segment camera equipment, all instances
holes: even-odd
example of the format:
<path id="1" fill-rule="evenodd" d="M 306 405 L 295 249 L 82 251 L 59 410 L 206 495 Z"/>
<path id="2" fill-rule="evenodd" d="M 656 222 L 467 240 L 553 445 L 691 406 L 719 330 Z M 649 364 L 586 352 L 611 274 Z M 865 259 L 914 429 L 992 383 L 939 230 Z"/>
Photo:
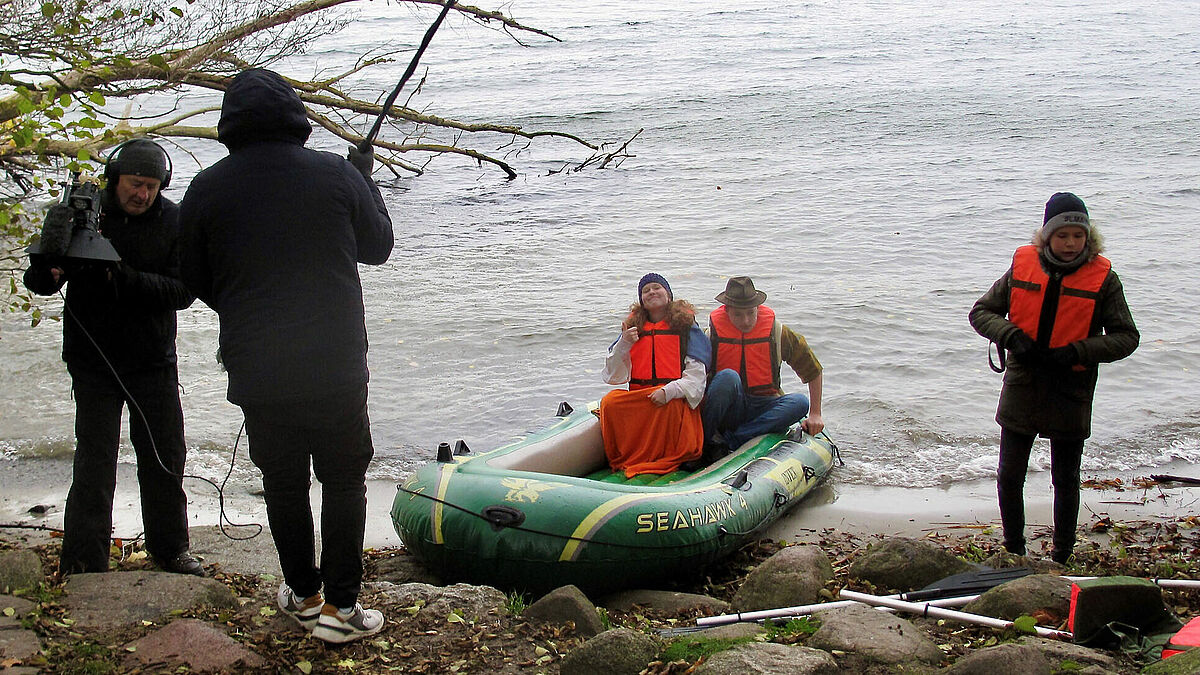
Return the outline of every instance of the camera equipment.
<path id="1" fill-rule="evenodd" d="M 120 257 L 109 241 L 98 230 L 101 211 L 100 189 L 97 181 L 91 177 L 83 177 L 77 172 L 73 172 L 70 186 L 64 193 L 62 200 L 49 208 L 44 221 L 40 239 L 26 249 L 27 253 L 44 255 L 56 262 L 62 259 L 99 262 L 118 262 Z"/>

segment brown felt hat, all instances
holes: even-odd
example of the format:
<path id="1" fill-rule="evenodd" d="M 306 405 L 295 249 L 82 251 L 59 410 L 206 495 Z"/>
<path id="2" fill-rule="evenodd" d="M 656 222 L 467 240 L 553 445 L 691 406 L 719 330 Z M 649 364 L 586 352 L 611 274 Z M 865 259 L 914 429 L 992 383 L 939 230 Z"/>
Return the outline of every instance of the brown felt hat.
<path id="1" fill-rule="evenodd" d="M 746 276 L 729 277 L 725 291 L 717 295 L 715 299 L 725 305 L 737 308 L 749 308 L 758 306 L 764 303 L 766 299 L 766 293 L 755 289 L 752 279 Z"/>

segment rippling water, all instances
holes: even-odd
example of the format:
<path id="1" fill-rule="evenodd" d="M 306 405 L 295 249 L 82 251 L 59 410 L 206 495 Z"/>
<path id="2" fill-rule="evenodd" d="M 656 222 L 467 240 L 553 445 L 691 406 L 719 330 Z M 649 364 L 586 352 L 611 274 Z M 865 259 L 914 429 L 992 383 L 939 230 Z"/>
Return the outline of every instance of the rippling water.
<path id="1" fill-rule="evenodd" d="M 398 237 L 390 263 L 363 271 L 371 346 L 371 411 L 377 450 L 374 477 L 396 477 L 432 458 L 437 442 L 461 438 L 480 451 L 545 425 L 561 400 L 580 407 L 608 390 L 598 379 L 603 353 L 646 270 L 664 273 L 678 296 L 710 311 L 728 275 L 751 274 L 783 320 L 808 337 L 825 367 L 825 421 L 848 461 L 838 480 L 879 485 L 935 485 L 992 474 L 999 431 L 992 418 L 1001 380 L 987 369 L 985 343 L 965 321 L 970 305 L 1006 268 L 1013 248 L 1027 241 L 1051 192 L 1070 189 L 1083 197 L 1104 234 L 1142 335 L 1142 346 L 1130 359 L 1103 367 L 1084 470 L 1149 468 L 1173 458 L 1200 462 L 1200 337 L 1195 333 L 1200 257 L 1193 230 L 1200 210 L 1200 88 L 1196 88 L 1200 3 L 1082 2 L 762 2 L 519 1 L 511 9 L 518 18 L 563 38 L 520 47 L 496 32 L 451 18 L 422 61 L 430 75 L 413 106 L 465 121 L 515 121 L 529 129 L 562 129 L 590 139 L 619 142 L 644 128 L 621 167 L 567 175 L 547 173 L 588 154 L 567 141 L 543 140 L 510 158 L 523 174 L 515 180 L 451 157 L 435 160 L 428 175 L 384 186 Z M 0 447 L 17 461 L 70 452 L 73 409 L 56 324 L 28 327 L 4 317 Z M 224 398 L 224 376 L 215 369 L 216 317 L 200 303 L 180 315 L 181 372 L 192 468 L 214 475 L 233 444 L 241 416 Z M 372 2 L 343 35 L 278 69 L 302 77 L 318 67 L 339 70 L 367 49 L 417 41 L 434 13 Z M 390 89 L 408 61 L 356 83 L 361 93 Z M 169 197 L 180 199 L 194 167 L 182 159 Z M 221 155 L 219 147 L 195 146 L 206 165 Z M 797 378 L 785 373 L 785 389 L 804 391 Z"/>

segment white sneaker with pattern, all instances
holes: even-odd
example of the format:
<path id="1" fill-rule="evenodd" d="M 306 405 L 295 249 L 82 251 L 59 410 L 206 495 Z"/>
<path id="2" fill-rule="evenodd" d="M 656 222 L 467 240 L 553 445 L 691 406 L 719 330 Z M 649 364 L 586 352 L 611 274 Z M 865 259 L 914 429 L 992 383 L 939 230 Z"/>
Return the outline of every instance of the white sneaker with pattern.
<path id="1" fill-rule="evenodd" d="M 378 633 L 384 626 L 384 616 L 379 610 L 363 609 L 361 604 L 357 604 L 346 613 L 331 604 L 325 602 L 313 632 L 314 636 L 326 642 L 335 643 L 345 643 Z"/>

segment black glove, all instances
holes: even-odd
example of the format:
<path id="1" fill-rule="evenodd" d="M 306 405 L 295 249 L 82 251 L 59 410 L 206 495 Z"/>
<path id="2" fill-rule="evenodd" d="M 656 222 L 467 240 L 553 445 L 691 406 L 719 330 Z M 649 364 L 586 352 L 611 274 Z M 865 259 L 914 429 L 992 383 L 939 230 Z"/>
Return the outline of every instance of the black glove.
<path id="1" fill-rule="evenodd" d="M 1080 360 L 1079 354 L 1076 348 L 1072 344 L 1067 345 L 1049 350 L 1047 355 L 1049 361 L 1055 365 L 1066 368 L 1079 364 Z"/>
<path id="2" fill-rule="evenodd" d="M 370 182 L 374 160 L 373 149 L 370 148 L 364 153 L 358 150 L 357 146 L 350 146 L 348 151 L 347 160 Z"/>
<path id="3" fill-rule="evenodd" d="M 1015 356 L 1020 357 L 1030 353 L 1036 349 L 1036 342 L 1023 331 L 1018 330 L 1008 341 L 1006 348 Z"/>

